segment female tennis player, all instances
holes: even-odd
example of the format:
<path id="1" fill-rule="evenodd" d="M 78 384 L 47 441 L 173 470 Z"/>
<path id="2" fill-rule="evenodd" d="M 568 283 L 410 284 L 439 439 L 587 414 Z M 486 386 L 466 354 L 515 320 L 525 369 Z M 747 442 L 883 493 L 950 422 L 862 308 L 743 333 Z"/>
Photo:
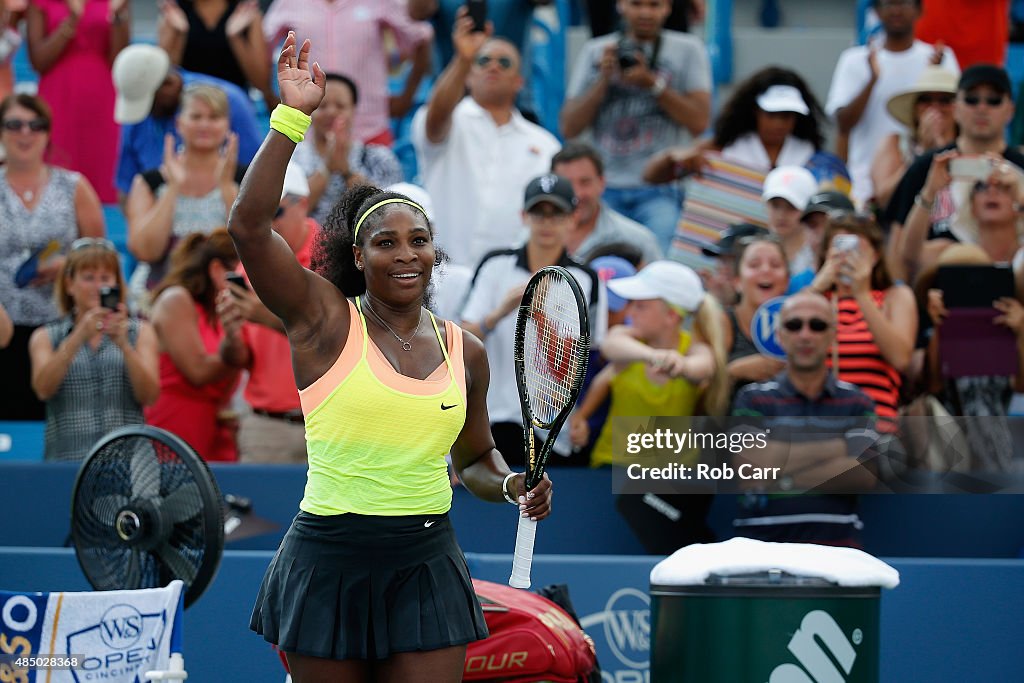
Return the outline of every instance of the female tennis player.
<path id="1" fill-rule="evenodd" d="M 466 644 L 487 636 L 486 625 L 447 515 L 452 497 L 444 456 L 449 452 L 463 484 L 475 495 L 488 501 L 517 500 L 524 515 L 541 520 L 550 513 L 551 483 L 545 480 L 526 493 L 522 474 L 512 474 L 492 440 L 485 400 L 490 375 L 483 344 L 450 322 L 434 319 L 423 300 L 437 259 L 432 228 L 422 208 L 404 196 L 364 186 L 348 191 L 319 233 L 310 271 L 300 267 L 287 243 L 270 229 L 288 161 L 324 94 L 325 76 L 318 64 L 309 65 L 309 40 L 299 50 L 291 33 L 277 63 L 282 105 L 273 112 L 270 132 L 248 170 L 229 220 L 229 229 L 255 292 L 286 325 L 305 422 L 310 470 L 300 510 L 266 573 L 252 616 L 251 628 L 285 652 L 295 682 L 336 681 L 461 681 Z"/>

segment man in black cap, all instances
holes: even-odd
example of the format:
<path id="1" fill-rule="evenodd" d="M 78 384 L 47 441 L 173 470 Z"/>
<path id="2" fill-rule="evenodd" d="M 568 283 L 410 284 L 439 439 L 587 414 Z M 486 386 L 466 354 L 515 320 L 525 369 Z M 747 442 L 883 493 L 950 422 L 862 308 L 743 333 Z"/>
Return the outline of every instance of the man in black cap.
<path id="1" fill-rule="evenodd" d="M 1024 168 L 1024 155 L 1006 143 L 1006 128 L 1014 114 L 1011 83 L 1006 70 L 994 65 L 976 64 L 965 70 L 961 76 L 954 105 L 954 118 L 959 127 L 959 135 L 952 145 L 927 152 L 916 158 L 901 180 L 885 213 L 883 225 L 889 225 L 888 266 L 896 279 L 906 279 L 918 268 L 922 241 L 942 237 L 963 242 L 954 223 L 958 208 L 958 194 L 953 191 L 953 181 L 963 180 L 971 183 L 985 181 L 987 177 L 952 177 L 951 163 L 955 158 L 1000 155 L 1019 170 Z"/>
<path id="2" fill-rule="evenodd" d="M 733 282 L 735 274 L 735 261 L 741 249 L 744 239 L 771 234 L 767 228 L 749 223 L 738 223 L 731 225 L 721 232 L 718 242 L 704 244 L 701 250 L 704 256 L 716 259 L 715 269 L 703 269 L 700 273 L 706 290 L 716 297 L 723 307 L 732 307 L 736 302 L 737 296 Z"/>
<path id="3" fill-rule="evenodd" d="M 570 258 L 566 249 L 566 239 L 574 221 L 573 213 L 577 204 L 571 181 L 551 173 L 534 178 L 526 187 L 522 212 L 523 220 L 529 230 L 529 238 L 521 247 L 493 251 L 484 256 L 476 270 L 461 317 L 461 326 L 484 342 L 491 370 L 491 389 L 488 393 L 487 402 L 493 438 L 500 452 L 509 453 L 513 463 L 521 464 L 525 448 L 513 359 L 513 349 L 516 317 L 513 313 L 517 310 L 530 277 L 542 267 L 556 265 L 567 268 L 578 281 L 588 301 L 592 339 L 602 337 L 607 318 L 607 306 L 600 302 L 600 280 L 594 271 Z"/>

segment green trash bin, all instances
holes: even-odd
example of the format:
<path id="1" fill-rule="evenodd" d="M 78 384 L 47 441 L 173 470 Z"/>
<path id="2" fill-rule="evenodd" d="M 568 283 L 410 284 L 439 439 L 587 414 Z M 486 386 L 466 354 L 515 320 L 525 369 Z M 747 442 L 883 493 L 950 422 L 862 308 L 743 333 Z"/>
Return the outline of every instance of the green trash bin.
<path id="1" fill-rule="evenodd" d="M 687 546 L 654 567 L 651 574 L 651 651 L 650 670 L 652 683 L 875 683 L 879 682 L 880 606 L 881 588 L 898 586 L 898 574 L 892 567 L 859 550 L 802 544 L 769 543 L 737 538 L 723 543 Z"/>
<path id="2" fill-rule="evenodd" d="M 818 577 L 802 577 L 775 570 L 751 574 L 729 576 L 713 575 L 703 585 L 683 586 L 651 585 L 652 623 L 651 682 L 657 683 L 877 683 L 878 678 L 880 587 L 844 588 Z"/>

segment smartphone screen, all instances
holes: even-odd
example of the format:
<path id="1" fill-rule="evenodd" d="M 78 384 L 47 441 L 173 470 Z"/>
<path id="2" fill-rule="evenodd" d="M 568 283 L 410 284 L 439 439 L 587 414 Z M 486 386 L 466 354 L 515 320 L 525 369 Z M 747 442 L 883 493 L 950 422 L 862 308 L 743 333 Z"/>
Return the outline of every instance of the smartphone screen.
<path id="1" fill-rule="evenodd" d="M 953 177 L 974 180 L 984 180 L 988 178 L 993 170 L 992 161 L 989 157 L 975 156 L 964 156 L 955 158 L 950 161 L 950 172 Z"/>
<path id="2" fill-rule="evenodd" d="M 838 234 L 832 240 L 832 245 L 837 252 L 852 252 L 857 251 L 859 244 L 859 239 L 856 235 L 848 234 Z"/>
<path id="3" fill-rule="evenodd" d="M 238 286 L 244 289 L 248 289 L 248 285 L 245 279 L 241 274 L 235 273 L 226 273 L 225 279 L 230 283 Z"/>
<path id="4" fill-rule="evenodd" d="M 120 303 L 120 289 L 117 287 L 102 287 L 100 290 L 100 305 L 104 308 L 114 311 L 116 311 Z"/>
<path id="5" fill-rule="evenodd" d="M 469 16 L 473 19 L 474 23 L 473 31 L 481 32 L 485 30 L 487 10 L 486 0 L 467 0 L 466 4 Z"/>

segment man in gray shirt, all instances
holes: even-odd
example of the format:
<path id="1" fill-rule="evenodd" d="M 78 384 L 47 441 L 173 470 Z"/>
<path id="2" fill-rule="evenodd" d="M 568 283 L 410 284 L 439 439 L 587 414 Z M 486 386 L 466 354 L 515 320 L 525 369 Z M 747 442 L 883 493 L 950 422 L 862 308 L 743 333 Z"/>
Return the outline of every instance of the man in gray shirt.
<path id="1" fill-rule="evenodd" d="M 572 183 L 577 200 L 574 226 L 567 236 L 567 247 L 571 255 L 581 262 L 588 262 L 595 250 L 608 244 L 623 243 L 635 248 L 640 252 L 645 263 L 661 259 L 663 253 L 653 233 L 647 228 L 616 211 L 600 199 L 605 189 L 604 164 L 600 154 L 593 146 L 580 142 L 568 142 L 552 159 L 551 169 L 553 173 L 566 178 Z"/>
<path id="2" fill-rule="evenodd" d="M 650 186 L 643 183 L 642 174 L 646 160 L 656 152 L 685 142 L 703 131 L 710 121 L 711 73 L 704 44 L 691 35 L 662 29 L 671 9 L 671 0 L 618 0 L 624 31 L 587 41 L 576 62 L 561 115 L 561 129 L 566 138 L 575 137 L 590 127 L 596 146 L 608 161 L 605 199 L 611 207 L 653 230 L 664 252 L 669 249 L 678 222 L 681 196 L 675 186 Z"/>

